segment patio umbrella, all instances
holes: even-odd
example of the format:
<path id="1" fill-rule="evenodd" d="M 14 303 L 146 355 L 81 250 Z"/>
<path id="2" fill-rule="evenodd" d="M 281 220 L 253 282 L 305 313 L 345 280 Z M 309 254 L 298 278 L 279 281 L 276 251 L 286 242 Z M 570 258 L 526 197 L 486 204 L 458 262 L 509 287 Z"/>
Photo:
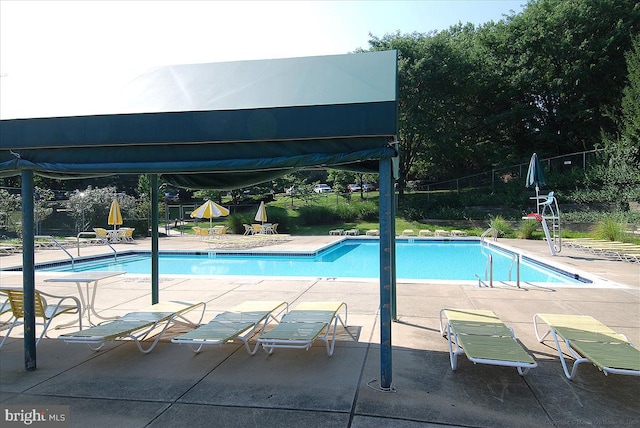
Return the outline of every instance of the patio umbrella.
<path id="1" fill-rule="evenodd" d="M 229 210 L 225 208 L 210 200 L 207 200 L 206 202 L 194 210 L 190 215 L 191 218 L 210 218 L 210 228 L 212 224 L 212 218 L 217 217 L 215 218 L 229 215 Z"/>
<path id="2" fill-rule="evenodd" d="M 263 223 L 267 221 L 267 215 L 265 206 L 264 201 L 262 201 L 254 218 L 255 220 L 260 222 Z"/>
<path id="3" fill-rule="evenodd" d="M 536 153 L 533 153 L 529 165 L 526 178 L 525 186 L 528 188 L 534 185 L 536 192 L 536 203 L 537 205 L 539 194 L 539 190 L 540 186 L 546 185 L 546 183 L 543 172 L 542 167 L 539 161 Z"/>
<path id="4" fill-rule="evenodd" d="M 111 204 L 109 213 L 108 218 L 108 225 L 113 225 L 115 230 L 117 225 L 122 225 L 123 221 L 119 204 L 117 199 L 114 199 Z"/>

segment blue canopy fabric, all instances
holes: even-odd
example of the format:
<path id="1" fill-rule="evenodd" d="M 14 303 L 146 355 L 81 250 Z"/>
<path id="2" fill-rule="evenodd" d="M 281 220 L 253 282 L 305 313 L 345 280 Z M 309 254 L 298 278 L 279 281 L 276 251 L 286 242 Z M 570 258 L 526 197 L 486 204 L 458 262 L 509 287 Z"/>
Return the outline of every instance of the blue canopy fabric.
<path id="1" fill-rule="evenodd" d="M 330 166 L 377 171 L 377 160 L 397 155 L 390 146 L 397 132 L 396 51 L 386 51 L 331 56 L 170 66 L 153 69 L 131 82 L 114 102 L 105 103 L 103 114 L 82 115 L 70 116 L 0 119 L 0 177 L 20 174 L 21 169 L 31 169 L 36 174 L 57 178 L 89 177 L 112 174 L 158 173 L 166 180 L 182 187 L 232 189 L 266 181 L 300 168 L 322 166 Z"/>

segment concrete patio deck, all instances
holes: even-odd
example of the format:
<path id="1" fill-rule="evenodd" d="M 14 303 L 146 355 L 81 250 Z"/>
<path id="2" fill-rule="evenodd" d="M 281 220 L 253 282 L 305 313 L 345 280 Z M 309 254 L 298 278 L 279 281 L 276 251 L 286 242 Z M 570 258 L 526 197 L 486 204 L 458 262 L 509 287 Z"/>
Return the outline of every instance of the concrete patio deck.
<path id="1" fill-rule="evenodd" d="M 498 241 L 558 265 L 592 274 L 600 279 L 593 285 L 536 287 L 525 285 L 520 289 L 502 284 L 487 289 L 467 284 L 397 284 L 398 321 L 392 324 L 394 393 L 378 391 L 380 371 L 379 332 L 379 296 L 378 283 L 320 279 L 295 280 L 247 277 L 160 277 L 160 300 L 194 300 L 207 302 L 205 320 L 245 300 L 284 300 L 293 305 L 302 301 L 341 300 L 348 304 L 348 330 L 340 329 L 334 356 L 328 357 L 322 344 L 314 345 L 309 351 L 277 349 L 271 356 L 261 351 L 250 357 L 240 344 L 212 346 L 195 355 L 186 346 L 169 343 L 172 336 L 186 330 L 180 327 L 172 328 L 151 354 L 144 355 L 129 341 L 116 341 L 97 353 L 82 345 L 64 343 L 54 337 L 71 329 L 51 330 L 51 339 L 43 339 L 37 349 L 37 370 L 25 373 L 23 343 L 18 332 L 0 351 L 0 406 L 69 405 L 72 427 L 211 427 L 216 426 L 307 427 L 442 427 L 640 426 L 640 377 L 604 375 L 591 365 L 580 366 L 576 380 L 566 380 L 552 342 L 537 343 L 531 319 L 536 311 L 592 315 L 640 346 L 640 265 L 603 259 L 568 248 L 552 258 L 544 241 L 502 240 Z M 439 333 L 438 311 L 444 307 L 491 309 L 513 330 L 539 364 L 524 377 L 511 368 L 472 364 L 463 356 L 455 373 L 449 367 L 448 342 Z M 101 315 L 119 315 L 151 304 L 149 276 L 125 275 L 100 282 L 95 303 Z M 324 245 L 340 237 L 295 237 L 271 247 L 278 250 L 309 249 Z M 207 245 L 193 237 L 174 236 L 160 239 L 160 249 L 207 249 Z M 43 282 L 55 273 L 36 273 L 36 288 L 56 294 L 77 295 L 76 285 Z M 22 286 L 21 273 L 0 271 L 0 283 L 4 286 Z M 35 262 L 64 258 L 60 250 L 38 250 Z M 117 251 L 149 248 L 150 240 L 139 240 L 134 244 L 116 244 Z M 2 256 L 0 268 L 22 263 L 19 256 Z M 82 248 L 82 255 L 105 252 L 104 246 Z"/>

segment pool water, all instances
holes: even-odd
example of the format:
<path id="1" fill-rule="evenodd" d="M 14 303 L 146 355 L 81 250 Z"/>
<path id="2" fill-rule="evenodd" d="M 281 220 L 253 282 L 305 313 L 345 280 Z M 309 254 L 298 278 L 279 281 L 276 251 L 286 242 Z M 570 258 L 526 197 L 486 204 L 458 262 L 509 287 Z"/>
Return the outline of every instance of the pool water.
<path id="1" fill-rule="evenodd" d="M 243 275 L 254 276 L 340 278 L 379 278 L 379 241 L 362 240 L 347 240 L 312 255 L 301 255 L 293 252 L 274 255 L 264 252 L 210 252 L 201 254 L 159 253 L 159 273 L 167 275 Z M 514 254 L 493 246 L 482 246 L 479 241 L 400 241 L 396 243 L 397 280 L 477 280 L 480 276 L 484 281 L 488 274 L 487 265 L 488 253 L 493 257 L 493 281 L 516 281 Z M 149 252 L 121 256 L 115 261 L 113 257 L 90 262 L 76 262 L 74 270 L 70 265 L 41 269 L 49 271 L 65 271 L 104 270 L 125 271 L 132 274 L 149 274 L 151 270 Z M 583 283 L 573 275 L 524 258 L 520 266 L 520 280 L 526 282 Z"/>

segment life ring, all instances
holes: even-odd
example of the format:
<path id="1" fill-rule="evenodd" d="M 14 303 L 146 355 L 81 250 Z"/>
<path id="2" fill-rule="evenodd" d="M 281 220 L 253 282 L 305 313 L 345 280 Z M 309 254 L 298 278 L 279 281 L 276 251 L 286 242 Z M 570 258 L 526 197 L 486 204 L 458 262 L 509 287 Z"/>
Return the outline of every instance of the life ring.
<path id="1" fill-rule="evenodd" d="M 526 215 L 527 218 L 534 219 L 539 222 L 542 222 L 543 219 L 541 215 L 536 213 L 531 213 Z"/>

